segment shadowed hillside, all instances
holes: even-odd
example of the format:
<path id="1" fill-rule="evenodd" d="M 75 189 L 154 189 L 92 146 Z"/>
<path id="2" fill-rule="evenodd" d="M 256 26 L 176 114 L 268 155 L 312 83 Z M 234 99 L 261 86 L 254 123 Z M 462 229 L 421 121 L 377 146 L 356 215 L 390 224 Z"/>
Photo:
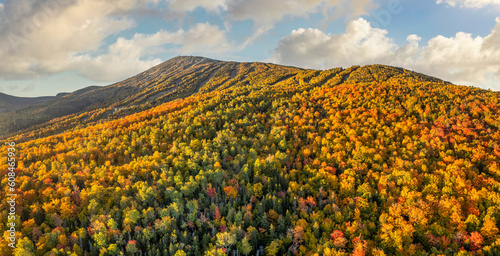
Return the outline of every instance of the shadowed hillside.
<path id="1" fill-rule="evenodd" d="M 39 105 L 57 98 L 57 96 L 55 97 L 47 96 L 49 97 L 36 97 L 32 98 L 24 97 L 19 97 L 11 96 L 6 94 L 0 93 L 0 114 L 9 112 L 35 105 Z"/>

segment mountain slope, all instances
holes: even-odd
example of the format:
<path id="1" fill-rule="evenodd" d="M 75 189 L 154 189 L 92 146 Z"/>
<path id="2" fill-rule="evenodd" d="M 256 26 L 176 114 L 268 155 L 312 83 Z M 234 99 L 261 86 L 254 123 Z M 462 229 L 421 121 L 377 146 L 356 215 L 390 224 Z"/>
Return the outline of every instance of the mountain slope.
<path id="1" fill-rule="evenodd" d="M 92 111 L 98 109 L 130 108 L 136 108 L 141 105 L 150 102 L 154 104 L 188 96 L 196 92 L 211 79 L 208 85 L 214 88 L 203 88 L 203 90 L 213 90 L 221 83 L 214 80 L 227 75 L 224 81 L 240 72 L 248 71 L 255 64 L 242 64 L 222 62 L 200 57 L 178 57 L 165 62 L 142 73 L 118 83 L 104 87 L 88 87 L 52 101 L 19 110 L 8 115 L 0 116 L 0 127 L 3 135 L 47 122 L 52 119 L 74 114 Z"/>
<path id="2" fill-rule="evenodd" d="M 5 142 L 16 141 L 16 187 L 8 193 L 16 193 L 17 255 L 121 255 L 250 255 L 500 255 L 500 199 L 500 94 L 471 87 L 458 86 L 402 69 L 377 65 L 320 71 L 299 69 L 260 63 L 237 63 L 188 58 L 166 65 L 174 70 L 164 78 L 153 70 L 135 78 L 141 96 L 125 106 L 121 105 L 116 109 L 103 108 L 57 119 L 28 132 L 9 137 Z M 5 156 L 0 158 L 4 186 L 8 189 L 9 167 Z M 6 237 L 10 232 L 0 238 L 0 255 L 12 255 Z M 11 206 L 0 203 L 0 218 L 7 219 Z M 9 197 L 4 189 L 0 201 L 7 202 Z M 3 143 L 0 152 L 8 152 L 10 147 Z M 148 75 L 157 78 L 158 85 L 148 80 Z M 7 223 L 0 231 L 7 231 Z M 155 104 L 163 99 L 168 102 Z"/>
<path id="3" fill-rule="evenodd" d="M 439 81 L 441 80 L 402 69 L 379 65 L 351 68 L 346 71 L 342 69 L 335 69 L 324 71 L 315 71 L 262 63 L 248 63 L 226 62 L 200 57 L 176 57 L 124 81 L 105 87 L 88 87 L 56 99 L 12 112 L 8 114 L 0 114 L 0 136 L 4 137 L 9 134 L 38 129 L 50 124 L 50 120 L 67 124 L 53 130 L 59 132 L 84 123 L 108 118 L 112 116 L 117 117 L 147 109 L 165 102 L 187 97 L 194 94 L 201 94 L 216 90 L 220 90 L 239 85 L 260 83 L 267 86 L 287 80 L 293 83 L 303 73 L 309 73 L 309 76 L 328 76 L 324 82 L 349 83 L 383 81 L 400 76 L 407 78 L 412 77 L 417 81 Z M 79 120 L 67 121 L 75 116 L 79 116 Z M 379 77 L 370 75 L 378 71 Z"/>

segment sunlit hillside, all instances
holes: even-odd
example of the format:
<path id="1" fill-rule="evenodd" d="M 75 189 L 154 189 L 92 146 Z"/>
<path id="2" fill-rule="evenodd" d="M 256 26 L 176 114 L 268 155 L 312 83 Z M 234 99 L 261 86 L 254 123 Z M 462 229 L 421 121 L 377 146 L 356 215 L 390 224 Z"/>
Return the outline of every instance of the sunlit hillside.
<path id="1" fill-rule="evenodd" d="M 109 87 L 95 88 L 82 94 L 69 94 L 60 99 L 72 102 L 100 95 L 104 101 L 96 100 L 68 114 L 52 115 L 62 102 L 35 109 L 43 118 L 36 121 L 37 126 L 23 126 L 24 116 L 35 112 L 19 112 L 20 133 L 9 132 L 2 144 L 0 161 L 2 184 L 0 217 L 2 232 L 9 228 L 7 194 L 16 192 L 16 255 L 395 255 L 500 255 L 500 93 L 457 85 L 399 68 L 377 65 L 318 71 L 260 63 L 225 62 L 193 57 L 178 57 L 133 78 Z M 16 191 L 8 191 L 7 142 L 16 142 Z M 0 255 L 10 255 L 8 232 L 4 232 L 0 244 Z"/>

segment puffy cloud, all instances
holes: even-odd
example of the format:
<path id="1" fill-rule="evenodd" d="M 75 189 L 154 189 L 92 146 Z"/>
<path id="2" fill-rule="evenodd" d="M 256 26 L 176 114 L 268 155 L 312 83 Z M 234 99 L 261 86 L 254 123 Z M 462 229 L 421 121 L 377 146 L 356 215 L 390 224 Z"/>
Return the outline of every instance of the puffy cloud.
<path id="1" fill-rule="evenodd" d="M 337 35 L 330 35 L 316 29 L 301 29 L 295 30 L 289 35 L 281 39 L 273 55 L 269 60 L 278 63 L 290 65 L 306 66 L 312 68 L 329 68 L 339 66 L 347 66 L 363 64 L 387 64 L 412 69 L 457 83 L 473 84 L 499 90 L 500 70 L 500 18 L 496 19 L 497 25 L 487 37 L 474 37 L 470 34 L 459 32 L 453 37 L 437 36 L 429 40 L 425 46 L 419 46 L 421 38 L 416 35 L 408 35 L 406 44 L 400 46 L 387 36 L 387 30 L 374 28 L 366 21 L 361 18 L 351 22 L 347 25 L 345 33 Z"/>
<path id="2" fill-rule="evenodd" d="M 187 31 L 181 29 L 174 32 L 160 31 L 154 34 L 135 34 L 132 39 L 118 38 L 115 43 L 108 47 L 108 53 L 94 57 L 90 54 L 85 54 L 72 57 L 68 66 L 71 69 L 78 70 L 80 74 L 89 79 L 101 81 L 113 81 L 127 77 L 143 71 L 163 61 L 157 58 L 153 59 L 151 58 L 144 60 L 148 56 L 152 56 L 156 54 L 168 51 L 180 54 L 190 54 L 199 53 L 208 54 L 228 51 L 233 48 L 232 44 L 228 42 L 224 32 L 216 26 L 206 23 L 199 23 Z M 171 45 L 167 51 L 165 45 Z"/>
<path id="3" fill-rule="evenodd" d="M 186 31 L 182 29 L 172 32 L 162 30 L 154 34 L 135 34 L 132 39 L 127 39 L 120 37 L 114 44 L 109 47 L 109 54 L 119 56 L 123 56 L 127 58 L 139 58 L 137 57 L 152 55 L 166 50 L 162 46 L 169 44 L 178 46 L 171 47 L 168 51 L 174 51 L 182 54 L 205 53 L 223 52 L 228 50 L 233 46 L 227 40 L 225 32 L 217 26 L 206 23 L 198 23 Z"/>
<path id="4" fill-rule="evenodd" d="M 332 67 L 353 64 L 363 64 L 375 62 L 386 57 L 394 52 L 397 46 L 390 39 L 386 37 L 387 31 L 371 27 L 366 20 L 360 18 L 347 24 L 346 30 L 345 34 L 333 35 L 326 34 L 318 29 L 302 29 L 294 30 L 291 34 L 280 41 L 271 60 L 292 65 L 303 66 L 314 68 L 319 68 Z"/>
<path id="5" fill-rule="evenodd" d="M 152 57 L 157 53 L 166 51 L 181 54 L 205 54 L 227 52 L 243 49 L 246 45 L 267 32 L 278 22 L 282 21 L 285 17 L 306 17 L 311 14 L 322 12 L 324 17 L 343 16 L 367 14 L 369 10 L 375 7 L 372 0 L 353 1 L 341 0 L 290 0 L 278 1 L 256 0 L 216 0 L 212 1 L 196 0 L 111 0 L 107 1 L 95 0 L 4 0 L 0 7 L 0 60 L 0 77 L 4 79 L 30 79 L 66 71 L 74 71 L 92 80 L 107 81 L 117 80 L 141 71 L 159 63 L 159 59 Z M 110 37 L 137 26 L 135 16 L 150 12 L 169 13 L 175 20 L 198 8 L 223 15 L 226 22 L 226 31 L 207 23 L 199 23 L 186 30 L 169 31 L 160 31 L 155 34 L 137 34 L 131 38 L 119 38 L 108 46 Z M 237 47 L 226 39 L 226 35 L 230 22 L 249 20 L 254 22 L 254 31 L 244 43 Z M 166 11 L 161 8 L 165 2 L 168 7 Z"/>
<path id="6" fill-rule="evenodd" d="M 216 26 L 212 25 L 208 23 L 199 23 L 183 34 L 181 39 L 182 43 L 182 47 L 178 48 L 177 52 L 181 54 L 187 54 L 202 53 L 206 54 L 227 52 L 235 49 L 234 45 L 227 40 L 226 36 L 226 32 L 220 29 Z"/>
<path id="7" fill-rule="evenodd" d="M 375 8 L 376 4 L 371 0 L 350 1 L 344 0 L 288 0 L 280 1 L 258 0 L 244 1 L 236 0 L 230 2 L 228 8 L 228 12 L 231 18 L 235 20 L 252 20 L 256 29 L 253 36 L 249 38 L 245 44 L 247 44 L 269 31 L 276 23 L 281 21 L 287 17 L 307 17 L 311 14 L 316 13 L 322 13 L 326 21 L 343 17 L 351 18 L 370 13 L 368 12 Z"/>
<path id="8" fill-rule="evenodd" d="M 482 8 L 489 5 L 500 5 L 500 0 L 437 0 L 437 4 L 440 4 L 445 3 L 453 7 L 457 6 L 467 8 Z"/>
<path id="9" fill-rule="evenodd" d="M 10 0 L 4 1 L 5 11 L 1 12 L 0 43 L 3 47 L 0 50 L 0 58 L 4 61 L 0 62 L 0 75 L 8 78 L 31 77 L 61 71 L 68 63 L 68 57 L 73 54 L 81 52 L 96 51 L 101 45 L 103 40 L 111 35 L 135 26 L 135 21 L 125 16 L 114 16 L 119 13 L 129 11 L 146 1 L 139 0 L 106 1 L 90 0 L 83 1 L 71 0 L 47 0 L 34 2 L 27 0 Z"/>
<path id="10" fill-rule="evenodd" d="M 137 34 L 129 39 L 119 38 L 109 46 L 104 45 L 104 40 L 110 36 L 132 28 L 136 25 L 133 15 L 128 15 L 136 9 L 151 4 L 155 4 L 159 0 L 113 0 L 109 1 L 91 0 L 51 0 L 39 1 L 35 4 L 28 0 L 4 0 L 6 10 L 0 13 L 0 53 L 0 77 L 7 79 L 26 79 L 39 77 L 66 71 L 75 71 L 92 80 L 101 81 L 114 81 L 133 75 L 161 62 L 158 58 L 148 57 L 163 51 L 167 44 L 171 44 L 170 51 L 181 54 L 198 53 L 207 54 L 232 49 L 232 45 L 227 41 L 225 31 L 207 23 L 196 24 L 187 31 L 181 29 L 173 32 L 161 31 L 151 35 Z"/>
<path id="11" fill-rule="evenodd" d="M 436 36 L 428 41 L 427 46 L 422 47 L 419 52 L 419 55 L 414 57 L 414 62 L 412 66 L 419 70 L 459 83 L 493 86 L 496 90 L 500 90 L 500 52 L 500 18 L 496 19 L 497 24 L 489 35 L 485 37 L 473 37 L 471 34 L 460 32 L 453 37 Z"/>
<path id="12" fill-rule="evenodd" d="M 169 4 L 169 8 L 178 12 L 187 12 L 195 10 L 197 8 L 202 8 L 208 11 L 218 13 L 225 16 L 227 27 L 231 27 L 231 21 L 242 21 L 251 20 L 254 25 L 254 32 L 246 41 L 242 47 L 244 47 L 273 28 L 275 24 L 283 20 L 287 17 L 307 17 L 311 14 L 318 13 L 322 13 L 326 21 L 327 20 L 343 17 L 352 18 L 367 14 L 376 7 L 373 0 L 361 0 L 357 1 L 339 0 L 286 0 L 280 1 L 258 0 L 216 0 L 212 1 L 200 0 L 166 0 Z"/>

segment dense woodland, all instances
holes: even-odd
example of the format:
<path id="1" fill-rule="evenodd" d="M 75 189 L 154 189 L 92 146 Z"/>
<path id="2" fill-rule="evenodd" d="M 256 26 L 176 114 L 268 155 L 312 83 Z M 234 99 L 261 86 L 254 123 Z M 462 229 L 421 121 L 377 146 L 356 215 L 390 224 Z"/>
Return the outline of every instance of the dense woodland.
<path id="1" fill-rule="evenodd" d="M 211 76 L 193 96 L 172 98 L 169 102 L 135 113 L 98 118 L 99 109 L 92 114 L 96 116 L 84 125 L 75 125 L 60 134 L 53 134 L 59 124 L 55 121 L 36 130 L 6 139 L 17 143 L 17 207 L 18 245 L 14 251 L 7 247 L 6 236 L 8 205 L 5 198 L 7 193 L 6 154 L 0 156 L 1 194 L 0 220 L 3 236 L 0 240 L 0 255 L 145 255 L 496 255 L 500 255 L 500 94 L 471 87 L 453 85 L 405 70 L 382 66 L 356 67 L 321 71 L 295 70 L 292 77 L 289 69 L 256 63 L 235 67 Z M 70 123 L 81 120 L 74 116 L 59 121 Z M 5 145 L 0 152 L 7 152 Z"/>

